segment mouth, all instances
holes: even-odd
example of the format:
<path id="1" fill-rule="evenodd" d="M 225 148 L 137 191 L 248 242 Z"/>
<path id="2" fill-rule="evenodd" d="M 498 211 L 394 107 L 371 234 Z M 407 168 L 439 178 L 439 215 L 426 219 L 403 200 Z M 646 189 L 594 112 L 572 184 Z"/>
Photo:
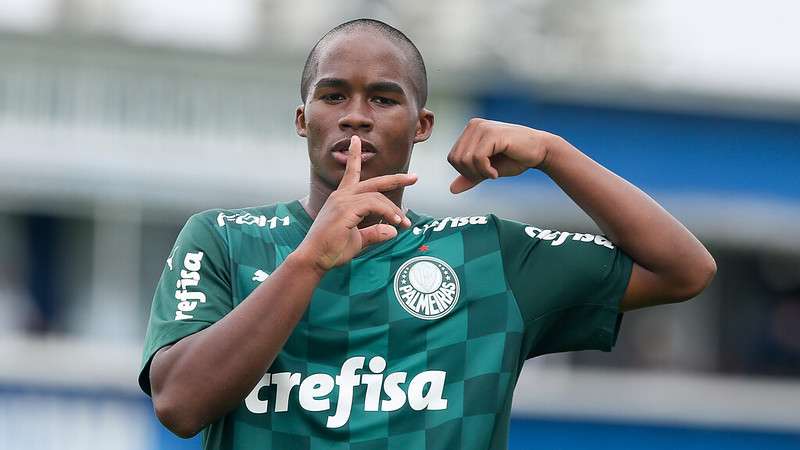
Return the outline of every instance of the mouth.
<path id="1" fill-rule="evenodd" d="M 346 165 L 349 154 L 350 138 L 343 139 L 335 143 L 331 150 L 332 155 L 335 160 L 341 164 Z M 361 159 L 363 163 L 374 157 L 377 152 L 373 144 L 368 141 L 361 139 Z"/>

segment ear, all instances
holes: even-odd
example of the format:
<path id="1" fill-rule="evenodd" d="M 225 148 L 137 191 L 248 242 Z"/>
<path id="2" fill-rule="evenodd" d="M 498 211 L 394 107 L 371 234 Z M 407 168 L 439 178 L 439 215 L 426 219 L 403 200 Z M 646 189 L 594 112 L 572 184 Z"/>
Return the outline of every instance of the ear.
<path id="1" fill-rule="evenodd" d="M 303 137 L 307 137 L 306 126 L 306 122 L 304 112 L 304 104 L 300 104 L 296 109 L 295 121 L 296 131 L 299 136 Z"/>
<path id="2" fill-rule="evenodd" d="M 419 112 L 419 114 L 415 134 L 413 142 L 416 143 L 426 141 L 430 136 L 432 132 L 434 124 L 434 113 L 426 108 L 422 108 Z"/>

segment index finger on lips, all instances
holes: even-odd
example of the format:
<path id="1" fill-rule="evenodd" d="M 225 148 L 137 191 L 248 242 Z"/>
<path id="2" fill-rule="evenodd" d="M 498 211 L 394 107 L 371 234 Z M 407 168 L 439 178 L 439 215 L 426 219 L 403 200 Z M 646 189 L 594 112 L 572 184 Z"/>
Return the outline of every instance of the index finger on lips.
<path id="1" fill-rule="evenodd" d="M 361 171 L 361 141 L 359 137 L 355 135 L 351 137 L 348 156 L 345 171 L 339 185 L 340 188 L 356 184 L 360 181 Z"/>
<path id="2" fill-rule="evenodd" d="M 356 192 L 383 192 L 390 191 L 416 183 L 417 179 L 418 179 L 416 174 L 394 174 L 390 175 L 385 175 L 372 178 L 359 183 L 356 188 Z"/>

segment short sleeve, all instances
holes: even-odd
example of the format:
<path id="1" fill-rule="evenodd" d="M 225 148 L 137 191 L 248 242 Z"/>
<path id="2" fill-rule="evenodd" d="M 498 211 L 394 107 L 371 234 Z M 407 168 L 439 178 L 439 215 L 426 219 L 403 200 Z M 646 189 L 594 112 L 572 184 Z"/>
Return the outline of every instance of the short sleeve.
<path id="1" fill-rule="evenodd" d="M 205 328 L 219 320 L 232 310 L 231 282 L 227 246 L 222 235 L 215 230 L 213 217 L 205 212 L 191 216 L 180 233 L 168 257 L 153 298 L 143 351 L 142 366 L 139 376 L 139 385 L 146 394 L 151 395 L 149 373 L 151 359 L 159 349 Z"/>
<path id="2" fill-rule="evenodd" d="M 506 279 L 516 299 L 525 323 L 526 342 L 525 351 L 528 358 L 549 353 L 592 349 L 610 351 L 616 341 L 622 317 L 620 303 L 628 284 L 633 264 L 632 259 L 602 235 L 551 230 L 493 216 L 497 226 Z"/>

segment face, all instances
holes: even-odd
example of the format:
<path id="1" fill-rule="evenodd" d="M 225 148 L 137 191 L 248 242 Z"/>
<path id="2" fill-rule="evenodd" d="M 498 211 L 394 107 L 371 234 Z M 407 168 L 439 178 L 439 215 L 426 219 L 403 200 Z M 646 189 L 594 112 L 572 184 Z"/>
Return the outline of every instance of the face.
<path id="1" fill-rule="evenodd" d="M 373 33 L 355 32 L 336 37 L 321 49 L 317 71 L 310 83 L 305 103 L 297 108 L 295 121 L 298 134 L 306 138 L 311 168 L 312 183 L 322 183 L 330 189 L 337 187 L 345 168 L 347 144 L 352 135 L 358 135 L 362 141 L 362 180 L 382 175 L 407 172 L 413 144 L 427 139 L 432 131 L 433 113 L 417 105 L 414 87 L 404 53 L 398 45 Z"/>

